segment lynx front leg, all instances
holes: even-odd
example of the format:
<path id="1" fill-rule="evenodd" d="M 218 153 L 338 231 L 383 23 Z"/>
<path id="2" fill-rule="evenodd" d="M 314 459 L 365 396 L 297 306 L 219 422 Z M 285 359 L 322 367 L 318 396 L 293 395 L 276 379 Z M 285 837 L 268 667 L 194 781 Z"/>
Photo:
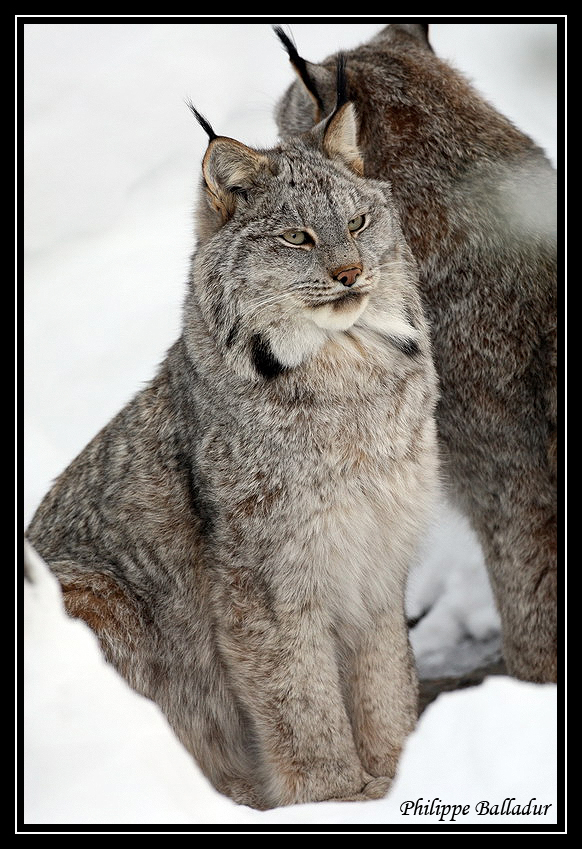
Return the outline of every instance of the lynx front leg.
<path id="1" fill-rule="evenodd" d="M 407 628 L 403 610 L 385 612 L 365 637 L 354 659 L 350 689 L 351 711 L 355 740 L 359 756 L 366 770 L 375 776 L 394 777 L 405 739 L 415 726 L 418 713 L 418 687 L 414 662 L 408 639 Z"/>
<path id="2" fill-rule="evenodd" d="M 341 695 L 339 678 L 331 635 L 315 610 L 303 611 L 297 606 L 269 606 L 248 577 L 239 574 L 236 583 L 231 582 L 227 599 L 222 597 L 229 615 L 223 617 L 219 633 L 221 647 L 235 694 L 252 719 L 258 745 L 263 792 L 269 807 L 321 800 L 379 798 L 387 789 L 366 773 L 358 757 L 350 724 Z"/>

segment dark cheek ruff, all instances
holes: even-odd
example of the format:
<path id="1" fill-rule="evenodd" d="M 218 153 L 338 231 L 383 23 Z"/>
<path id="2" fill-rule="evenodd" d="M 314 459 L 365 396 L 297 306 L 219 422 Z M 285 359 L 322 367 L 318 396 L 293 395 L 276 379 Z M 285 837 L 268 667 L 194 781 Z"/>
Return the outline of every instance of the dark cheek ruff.
<path id="1" fill-rule="evenodd" d="M 251 360 L 257 373 L 266 380 L 272 380 L 289 370 L 275 357 L 267 340 L 260 334 L 254 334 L 251 340 Z"/>

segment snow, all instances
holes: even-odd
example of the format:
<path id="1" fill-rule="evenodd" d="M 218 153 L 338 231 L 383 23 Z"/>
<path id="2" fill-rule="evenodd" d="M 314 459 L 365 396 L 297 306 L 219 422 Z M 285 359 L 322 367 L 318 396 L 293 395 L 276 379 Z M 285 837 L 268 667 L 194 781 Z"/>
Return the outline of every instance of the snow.
<path id="1" fill-rule="evenodd" d="M 415 653 L 419 674 L 424 678 L 436 678 L 442 675 L 460 675 L 498 657 L 500 651 L 499 640 L 500 624 L 484 564 L 481 549 L 466 518 L 444 503 L 430 529 L 422 548 L 417 568 L 412 570 L 408 582 L 407 605 L 409 618 L 414 619 L 423 616 L 411 632 L 411 642 Z"/>
<path id="2" fill-rule="evenodd" d="M 440 804 L 469 806 L 470 811 L 454 820 L 463 824 L 478 823 L 555 823 L 557 814 L 556 735 L 556 686 L 520 682 L 504 677 L 489 678 L 482 686 L 442 696 L 424 712 L 417 730 L 409 738 L 395 782 L 387 798 L 373 802 L 308 804 L 260 812 L 238 805 L 215 791 L 179 743 L 156 705 L 133 692 L 103 659 L 95 637 L 83 623 L 65 616 L 58 585 L 41 559 L 30 549 L 29 554 L 33 583 L 25 582 L 24 755 L 24 800 L 26 824 L 157 824 L 211 825 L 338 824 L 368 823 L 385 826 L 412 823 L 439 823 L 439 815 L 404 814 L 400 807 L 409 800 L 442 800 Z M 500 806 L 505 798 L 513 798 L 523 806 L 532 799 L 549 806 L 545 816 L 477 815 L 475 808 L 481 800 Z"/>
<path id="3" fill-rule="evenodd" d="M 92 437 L 151 376 L 178 333 L 193 231 L 192 213 L 205 137 L 183 102 L 189 96 L 219 132 L 265 148 L 276 141 L 273 106 L 293 75 L 269 23 L 127 24 L 29 24 L 25 25 L 24 345 L 24 519 L 27 524 L 51 482 Z M 93 636 L 83 624 L 64 618 L 56 585 L 41 562 L 35 564 L 36 584 L 25 586 L 25 823 L 241 823 L 355 823 L 406 824 L 414 820 L 398 811 L 401 801 L 438 798 L 456 804 L 487 799 L 500 804 L 507 795 L 526 805 L 531 797 L 551 806 L 546 817 L 517 818 L 523 823 L 556 822 L 556 689 L 495 677 L 476 688 L 444 695 L 427 709 L 405 751 L 397 781 L 387 799 L 378 802 L 307 805 L 261 813 L 237 806 L 215 792 L 179 745 L 156 706 L 134 694 L 100 658 Z M 411 617 L 428 612 L 411 633 L 418 666 L 424 676 L 456 675 L 499 655 L 499 626 L 478 543 L 465 519 L 444 503 L 410 579 L 408 606 Z M 448 59 L 474 81 L 481 92 L 556 159 L 556 26 L 550 23 L 472 24 L 443 23 L 431 26 L 431 41 L 437 54 Z M 337 23 L 290 25 L 301 54 L 314 61 L 364 41 L 380 29 L 377 23 Z M 461 822 L 494 821 L 473 813 Z M 438 817 L 422 816 L 417 822 L 438 822 Z"/>

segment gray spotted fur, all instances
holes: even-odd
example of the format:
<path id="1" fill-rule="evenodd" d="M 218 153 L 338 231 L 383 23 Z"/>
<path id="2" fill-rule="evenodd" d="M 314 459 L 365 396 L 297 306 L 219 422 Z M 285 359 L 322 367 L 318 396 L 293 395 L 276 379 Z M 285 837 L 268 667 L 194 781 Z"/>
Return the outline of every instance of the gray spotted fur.
<path id="1" fill-rule="evenodd" d="M 362 117 L 359 138 L 367 176 L 391 182 L 404 234 L 419 265 L 421 297 L 429 323 L 440 386 L 437 420 L 442 456 L 453 496 L 470 518 L 481 542 L 502 623 L 504 655 L 510 674 L 532 681 L 555 681 L 557 676 L 556 565 L 556 342 L 556 175 L 540 148 L 479 96 L 464 78 L 432 52 L 424 25 L 388 25 L 369 42 L 347 53 L 348 93 Z M 308 129 L 319 117 L 318 105 L 300 81 L 293 83 L 277 107 L 277 122 L 284 138 Z M 332 108 L 334 56 L 319 64 L 305 63 L 325 110 Z"/>
<path id="2" fill-rule="evenodd" d="M 404 614 L 405 579 L 438 485 L 435 423 L 436 383 L 427 329 L 416 288 L 416 266 L 400 230 L 387 184 L 360 177 L 354 111 L 347 103 L 330 122 L 273 150 L 255 151 L 220 136 L 211 140 L 205 159 L 198 217 L 199 245 L 193 257 L 182 331 L 155 377 L 78 456 L 43 500 L 27 532 L 30 540 L 60 580 L 68 613 L 83 618 L 97 633 L 107 657 L 138 691 L 156 701 L 214 786 L 237 801 L 261 808 L 318 800 L 379 798 L 389 787 L 403 742 L 417 717 L 417 685 Z M 308 248 L 291 246 L 277 234 L 291 227 L 309 228 L 315 242 Z M 348 293 L 331 272 L 359 264 L 364 269 Z M 365 211 L 367 224 L 355 237 L 347 229 L 348 221 Z"/>

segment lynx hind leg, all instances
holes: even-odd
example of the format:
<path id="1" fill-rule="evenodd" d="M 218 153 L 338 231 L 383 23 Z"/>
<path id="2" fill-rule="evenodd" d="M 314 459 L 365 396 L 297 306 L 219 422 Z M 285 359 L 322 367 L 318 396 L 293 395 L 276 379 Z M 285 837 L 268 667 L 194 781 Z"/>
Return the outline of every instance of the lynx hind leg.
<path id="1" fill-rule="evenodd" d="M 556 523 L 555 516 L 540 516 L 535 524 L 528 527 L 525 522 L 520 522 L 513 533 L 506 531 L 505 545 L 493 544 L 497 541 L 491 533 L 486 544 L 486 560 L 501 618 L 504 657 L 509 673 L 517 678 L 541 683 L 557 681 L 557 612 Z"/>
<path id="2" fill-rule="evenodd" d="M 82 619 L 96 635 L 105 657 L 130 684 L 136 691 L 149 696 L 153 669 L 148 668 L 147 657 L 152 655 L 151 648 L 153 634 L 149 618 L 138 602 L 116 579 L 104 572 L 92 571 L 72 561 L 59 561 L 48 564 L 60 583 L 65 610 L 71 617 Z"/>
<path id="3" fill-rule="evenodd" d="M 248 726 L 230 695 L 220 669 L 211 660 L 208 667 L 193 670 L 162 660 L 166 654 L 162 639 L 144 608 L 109 574 L 88 570 L 69 560 L 50 564 L 60 582 L 65 609 L 70 616 L 83 620 L 98 637 L 104 655 L 136 691 L 158 703 L 177 737 L 195 759 L 208 779 L 217 790 L 238 803 L 261 809 L 266 807 L 260 791 L 253 779 L 252 736 Z M 201 681 L 211 682 L 205 699 L 199 698 Z M 212 650 L 200 653 L 212 657 Z"/>

